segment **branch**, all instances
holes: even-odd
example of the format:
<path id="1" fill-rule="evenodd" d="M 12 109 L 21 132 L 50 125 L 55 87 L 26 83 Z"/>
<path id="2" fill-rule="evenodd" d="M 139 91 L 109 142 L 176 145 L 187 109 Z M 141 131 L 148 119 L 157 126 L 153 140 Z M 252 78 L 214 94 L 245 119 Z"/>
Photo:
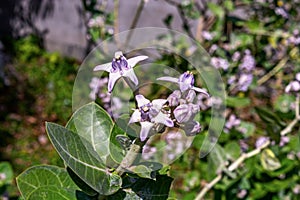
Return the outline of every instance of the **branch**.
<path id="1" fill-rule="evenodd" d="M 125 44 L 125 48 L 127 46 L 132 36 L 133 30 L 136 26 L 140 17 L 140 16 L 145 4 L 145 0 L 141 0 L 138 7 L 133 20 L 129 30 L 129 32 L 126 38 Z"/>
<path id="2" fill-rule="evenodd" d="M 241 156 L 228 167 L 227 170 L 231 172 L 237 169 L 239 165 L 245 161 L 245 160 L 258 154 L 265 148 L 269 146 L 270 145 L 270 141 L 268 139 L 266 142 L 259 147 L 247 153 L 242 154 Z M 216 184 L 222 179 L 222 174 L 220 174 L 216 177 L 202 189 L 195 199 L 196 200 L 202 200 L 208 191 Z M 226 171 L 226 170 L 227 169 L 223 170 Z"/>
<path id="3" fill-rule="evenodd" d="M 118 33 L 119 33 L 119 0 L 114 0 L 114 39 L 116 43 L 118 48 L 121 48 L 120 41 Z"/>
<path id="4" fill-rule="evenodd" d="M 258 86 L 262 85 L 264 83 L 268 80 L 278 72 L 285 66 L 288 61 L 288 56 L 287 56 L 283 58 L 272 70 L 257 81 Z M 292 57 L 298 54 L 298 48 L 294 47 L 290 52 L 289 55 Z"/>
<path id="5" fill-rule="evenodd" d="M 136 159 L 140 154 L 142 150 L 143 145 L 144 147 L 145 142 L 141 142 L 139 138 L 138 137 L 132 145 L 131 144 L 130 150 L 129 150 L 124 158 L 118 167 L 115 171 L 119 176 L 123 175 L 126 170 L 133 164 Z"/>
<path id="6" fill-rule="evenodd" d="M 258 86 L 259 86 L 266 82 L 267 81 L 278 72 L 285 66 L 288 60 L 288 58 L 286 57 L 282 59 L 272 70 L 257 81 Z"/>

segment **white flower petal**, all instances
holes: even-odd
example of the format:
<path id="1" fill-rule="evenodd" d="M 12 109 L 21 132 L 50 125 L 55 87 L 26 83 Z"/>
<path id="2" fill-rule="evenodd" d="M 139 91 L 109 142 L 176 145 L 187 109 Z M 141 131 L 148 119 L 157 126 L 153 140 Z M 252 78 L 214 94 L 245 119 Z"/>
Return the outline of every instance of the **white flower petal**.
<path id="1" fill-rule="evenodd" d="M 127 69 L 126 71 L 124 75 L 124 76 L 129 78 L 137 87 L 138 83 L 138 80 L 133 69 L 131 67 L 128 71 Z"/>
<path id="2" fill-rule="evenodd" d="M 135 65 L 139 62 L 144 60 L 148 58 L 148 56 L 138 56 L 131 58 L 127 59 L 128 65 L 133 68 L 134 66 L 135 68 Z"/>
<path id="3" fill-rule="evenodd" d="M 208 98 L 209 97 L 211 96 L 203 89 L 197 87 L 193 87 L 191 88 L 197 92 L 205 94 Z"/>
<path id="4" fill-rule="evenodd" d="M 158 110 L 160 110 L 167 101 L 166 99 L 156 99 L 152 101 L 152 103 L 153 107 L 157 109 Z"/>
<path id="5" fill-rule="evenodd" d="M 141 119 L 141 114 L 139 110 L 137 109 L 136 109 L 131 116 L 130 121 L 129 119 L 129 124 L 132 123 L 139 122 Z"/>
<path id="6" fill-rule="evenodd" d="M 159 112 L 158 115 L 151 119 L 152 122 L 156 123 L 160 123 L 165 125 L 169 127 L 173 127 L 174 126 L 174 122 L 165 114 L 164 114 L 161 112 Z"/>
<path id="7" fill-rule="evenodd" d="M 164 81 L 173 82 L 174 83 L 178 83 L 178 78 L 170 77 L 159 77 L 161 78 L 157 78 L 157 80 Z"/>
<path id="8" fill-rule="evenodd" d="M 112 90 L 117 80 L 121 77 L 120 73 L 116 72 L 118 73 L 109 73 L 108 89 L 109 94 Z"/>
<path id="9" fill-rule="evenodd" d="M 141 141 L 144 141 L 148 136 L 150 131 L 154 124 L 150 122 L 149 122 L 145 121 L 147 122 L 142 122 L 140 123 L 141 125 L 140 137 Z"/>
<path id="10" fill-rule="evenodd" d="M 93 70 L 94 71 L 105 71 L 110 72 L 111 67 L 112 63 L 110 62 L 111 63 L 107 63 L 100 65 L 96 66 Z"/>
<path id="11" fill-rule="evenodd" d="M 137 95 L 135 96 L 138 106 L 139 107 L 140 107 L 149 103 L 151 102 L 142 95 Z"/>

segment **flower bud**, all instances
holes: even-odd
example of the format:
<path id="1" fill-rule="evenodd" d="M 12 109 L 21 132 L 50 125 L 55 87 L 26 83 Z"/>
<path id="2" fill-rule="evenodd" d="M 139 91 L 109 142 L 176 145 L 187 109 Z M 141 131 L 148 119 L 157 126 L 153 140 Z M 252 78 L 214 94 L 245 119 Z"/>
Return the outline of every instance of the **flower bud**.
<path id="1" fill-rule="evenodd" d="M 176 109 L 174 111 L 174 115 L 176 119 L 179 123 L 184 123 L 193 120 L 193 119 L 195 115 L 199 110 L 199 106 L 198 106 L 194 104 L 183 104 L 176 107 Z"/>
<path id="2" fill-rule="evenodd" d="M 169 106 L 175 106 L 179 105 L 179 100 L 181 97 L 181 92 L 179 90 L 175 90 L 167 99 L 169 103 Z"/>
<path id="3" fill-rule="evenodd" d="M 201 126 L 199 122 L 195 121 L 190 121 L 192 122 L 189 122 L 185 124 L 184 125 L 184 130 L 187 136 L 193 136 L 197 134 L 201 131 Z"/>
<path id="4" fill-rule="evenodd" d="M 179 84 L 180 90 L 183 92 L 193 87 L 194 83 L 194 77 L 192 73 L 188 71 L 186 72 L 181 75 L 180 76 L 178 80 Z"/>
<path id="5" fill-rule="evenodd" d="M 186 99 L 188 103 L 192 103 L 193 102 L 195 97 L 196 97 L 196 92 L 193 90 L 189 90 L 188 95 L 187 93 Z"/>

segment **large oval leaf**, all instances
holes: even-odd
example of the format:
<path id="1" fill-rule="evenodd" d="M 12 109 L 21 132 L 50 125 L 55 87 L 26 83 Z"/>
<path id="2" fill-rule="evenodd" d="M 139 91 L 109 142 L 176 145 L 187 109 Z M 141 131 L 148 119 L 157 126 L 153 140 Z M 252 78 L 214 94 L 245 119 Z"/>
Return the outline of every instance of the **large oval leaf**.
<path id="1" fill-rule="evenodd" d="M 105 162 L 109 154 L 109 144 L 110 142 L 109 137 L 113 127 L 113 123 L 112 120 L 105 110 L 95 103 L 92 102 L 83 106 L 75 112 L 65 127 L 79 135 L 90 143 L 93 149 L 100 157 Z"/>
<path id="2" fill-rule="evenodd" d="M 71 179 L 65 169 L 54 166 L 35 166 L 28 169 L 16 178 L 18 187 L 22 195 L 26 199 L 47 199 L 51 200 L 56 198 L 57 199 L 76 199 L 76 189 L 79 189 Z M 35 198 L 39 196 L 41 198 Z"/>
<path id="3" fill-rule="evenodd" d="M 68 166 L 84 181 L 91 187 L 95 190 L 101 194 L 105 195 L 109 195 L 114 193 L 121 187 L 122 181 L 120 176 L 107 172 L 110 171 L 106 168 L 105 164 L 94 149 L 94 147 L 88 141 L 81 137 L 77 134 L 62 126 L 52 123 L 46 123 L 46 129 L 50 139 L 56 150 Z"/>

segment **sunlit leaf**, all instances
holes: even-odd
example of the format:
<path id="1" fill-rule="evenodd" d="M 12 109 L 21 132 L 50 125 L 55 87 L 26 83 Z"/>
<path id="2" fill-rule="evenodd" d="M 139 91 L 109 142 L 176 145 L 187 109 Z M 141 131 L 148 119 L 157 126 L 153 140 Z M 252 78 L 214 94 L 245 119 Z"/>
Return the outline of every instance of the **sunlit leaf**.
<path id="1" fill-rule="evenodd" d="M 102 108 L 97 104 L 93 102 L 83 106 L 74 113 L 69 121 L 65 127 L 77 134 L 81 137 L 87 140 L 92 147 L 95 152 L 99 155 L 101 159 L 105 162 L 109 154 L 109 145 L 110 141 L 109 138 L 111 131 L 113 127 L 113 123 L 110 117 L 103 108 Z"/>
<path id="2" fill-rule="evenodd" d="M 58 199 L 76 199 L 75 190 L 79 189 L 71 179 L 68 175 L 67 171 L 65 169 L 54 166 L 36 166 L 28 169 L 17 177 L 17 184 L 20 191 L 22 195 L 25 199 L 43 199 L 47 200 Z"/>
<path id="3" fill-rule="evenodd" d="M 125 156 L 126 152 L 130 148 L 131 142 L 130 138 L 128 137 L 124 131 L 115 124 L 111 133 L 110 136 L 109 150 L 111 158 L 117 163 L 121 163 L 121 162 Z"/>
<path id="4" fill-rule="evenodd" d="M 56 150 L 64 161 L 79 177 L 91 187 L 95 190 L 101 194 L 107 195 L 115 193 L 121 186 L 122 182 L 121 178 L 117 175 L 108 172 L 108 170 L 98 154 L 90 143 L 76 133 L 74 133 L 68 129 L 56 124 L 52 123 L 46 123 L 46 129 L 50 139 Z"/>

